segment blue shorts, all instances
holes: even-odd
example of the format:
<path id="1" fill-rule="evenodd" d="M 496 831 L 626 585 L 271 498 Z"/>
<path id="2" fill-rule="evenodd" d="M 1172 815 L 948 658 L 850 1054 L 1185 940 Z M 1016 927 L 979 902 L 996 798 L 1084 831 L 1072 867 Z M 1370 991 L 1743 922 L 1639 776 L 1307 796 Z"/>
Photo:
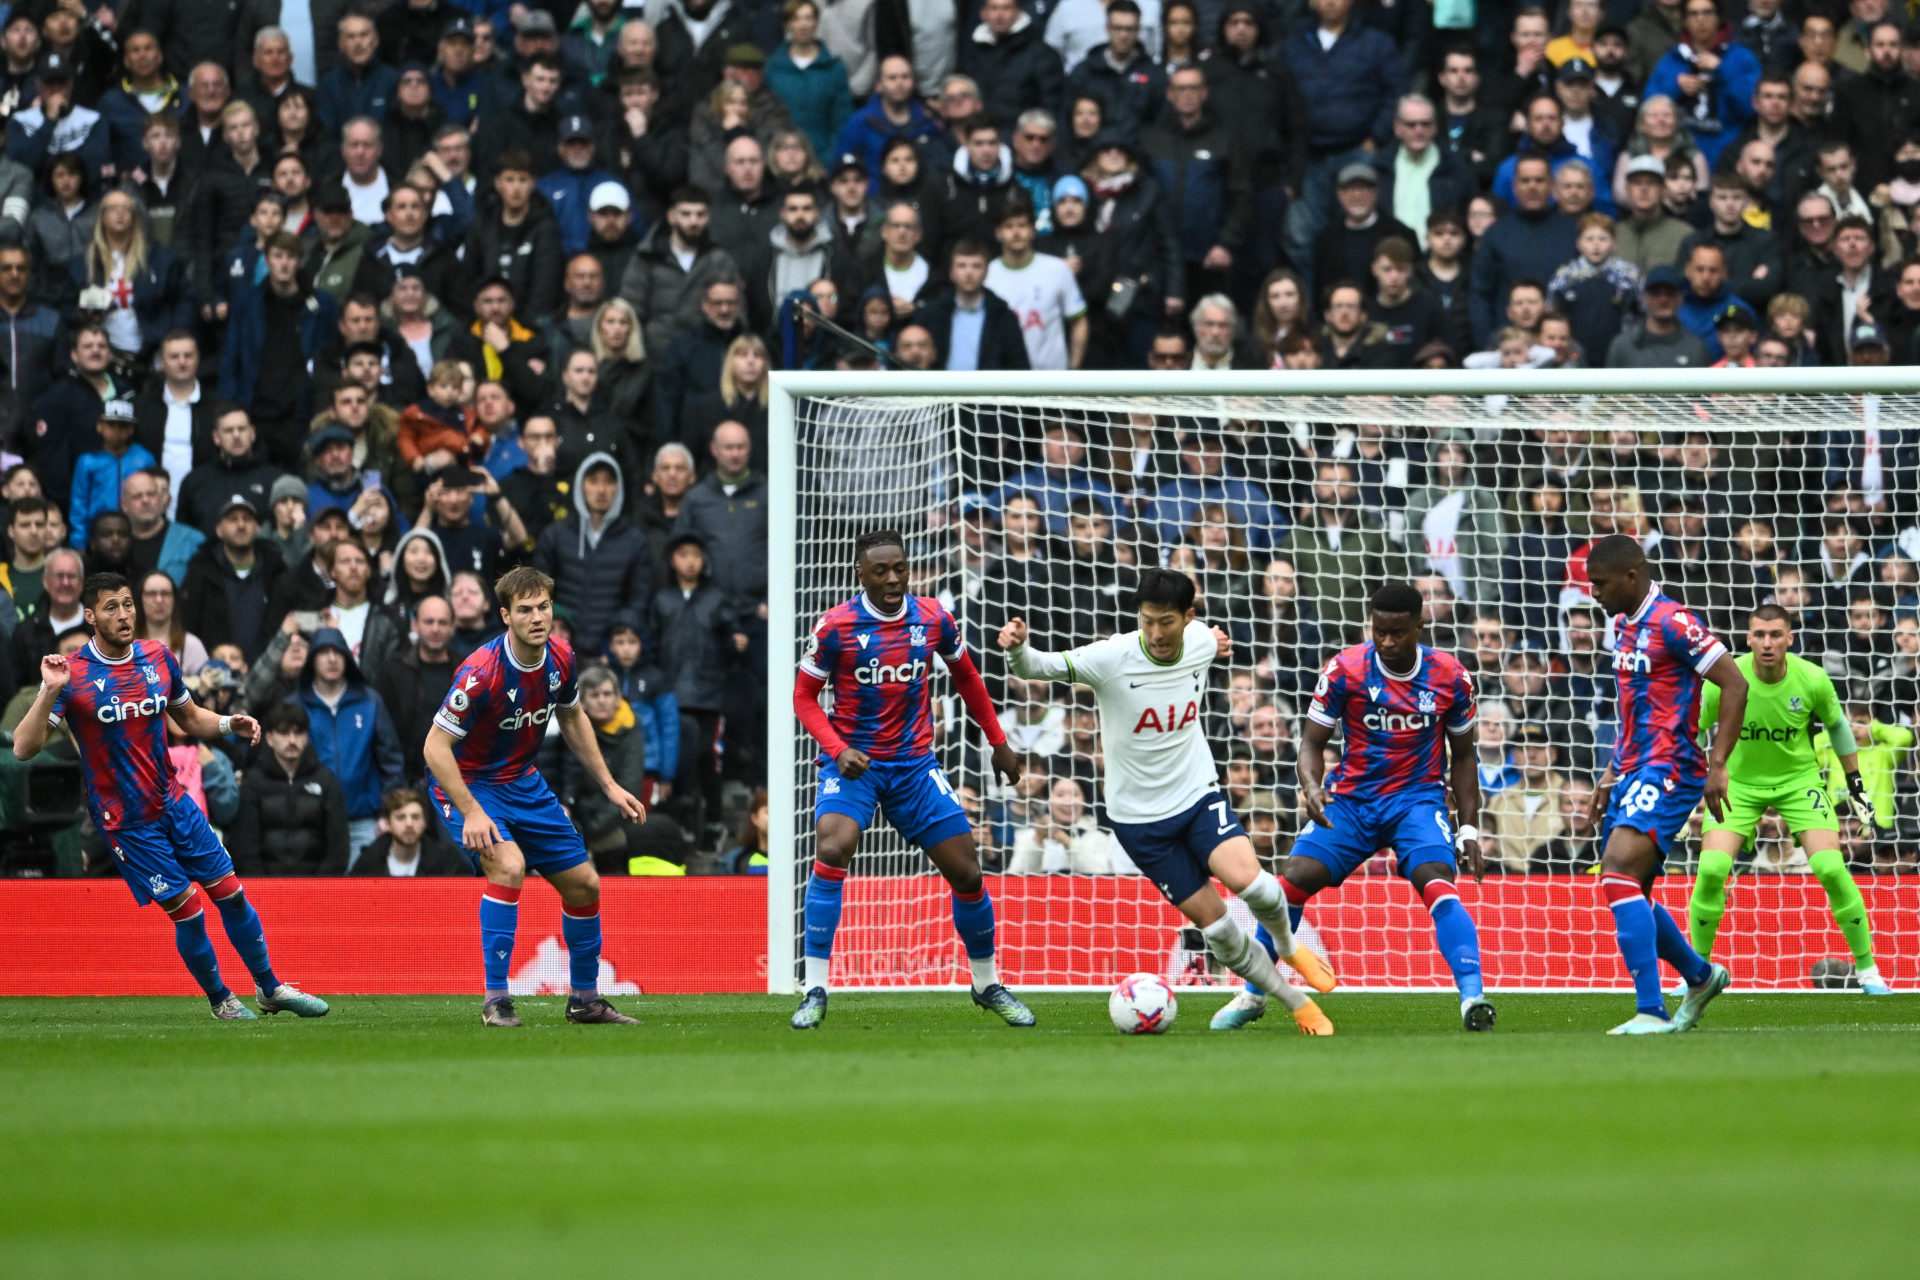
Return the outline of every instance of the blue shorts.
<path id="1" fill-rule="evenodd" d="M 509 783 L 468 783 L 471 794 L 501 833 L 502 839 L 519 845 L 527 868 L 549 878 L 590 860 L 583 839 L 543 778 L 535 771 Z M 463 818 L 435 781 L 430 788 L 433 804 L 456 847 L 460 848 L 477 874 L 481 869 L 478 854 L 462 845 Z"/>
<path id="2" fill-rule="evenodd" d="M 1654 765 L 1623 776 L 1615 782 L 1599 833 L 1599 847 L 1603 852 L 1615 825 L 1644 832 L 1654 840 L 1662 860 L 1672 851 L 1675 841 L 1685 833 L 1692 814 L 1704 794 L 1704 775 L 1690 779 L 1670 765 Z"/>
<path id="3" fill-rule="evenodd" d="M 881 812 L 906 841 L 927 850 L 956 835 L 971 833 L 972 824 L 935 758 L 930 756 L 912 761 L 873 761 L 857 780 L 845 778 L 830 760 L 819 765 L 816 819 L 831 813 L 850 817 L 864 830 L 872 825 L 876 812 Z"/>
<path id="4" fill-rule="evenodd" d="M 1246 834 L 1222 792 L 1210 791 L 1193 805 L 1178 815 L 1153 822 L 1137 824 L 1110 822 L 1117 839 L 1139 870 L 1176 906 L 1211 883 L 1210 855 L 1218 846 Z"/>
<path id="5" fill-rule="evenodd" d="M 1358 801 L 1347 797 L 1329 796 L 1325 808 L 1332 830 L 1310 822 L 1296 840 L 1291 854 L 1317 861 L 1328 867 L 1336 886 L 1383 849 L 1394 849 L 1398 873 L 1405 879 L 1414 867 L 1429 863 L 1443 863 L 1452 871 L 1455 867 L 1453 833 L 1443 793 L 1422 792 L 1404 796 Z"/>
<path id="6" fill-rule="evenodd" d="M 107 846 L 138 903 L 165 902 L 188 890 L 194 882 L 207 886 L 234 872 L 232 861 L 198 806 L 184 795 L 170 804 L 157 821 L 137 827 L 101 831 Z"/>

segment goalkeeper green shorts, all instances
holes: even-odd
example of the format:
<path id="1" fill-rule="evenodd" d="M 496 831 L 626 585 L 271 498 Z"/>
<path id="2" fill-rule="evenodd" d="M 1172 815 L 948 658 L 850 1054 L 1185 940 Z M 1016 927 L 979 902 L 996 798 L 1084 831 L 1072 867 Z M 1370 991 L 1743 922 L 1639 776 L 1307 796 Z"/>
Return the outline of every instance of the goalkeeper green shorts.
<path id="1" fill-rule="evenodd" d="M 1792 836 L 1808 831 L 1839 832 L 1838 820 L 1820 774 L 1810 773 L 1789 783 L 1778 786 L 1758 787 L 1730 781 L 1724 821 L 1714 819 L 1709 810 L 1704 825 L 1705 832 L 1732 831 L 1740 834 L 1746 847 L 1753 844 L 1761 817 L 1769 807 L 1778 813 Z"/>

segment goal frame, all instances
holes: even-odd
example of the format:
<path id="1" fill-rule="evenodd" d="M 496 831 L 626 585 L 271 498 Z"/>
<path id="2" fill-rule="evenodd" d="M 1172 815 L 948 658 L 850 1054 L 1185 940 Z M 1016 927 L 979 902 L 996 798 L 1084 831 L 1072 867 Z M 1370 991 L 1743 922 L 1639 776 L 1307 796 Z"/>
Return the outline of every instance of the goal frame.
<path id="1" fill-rule="evenodd" d="M 788 780 L 799 763 L 791 704 L 795 687 L 794 638 L 799 634 L 795 592 L 798 544 L 796 406 L 800 399 L 842 397 L 868 399 L 1067 397 L 1085 398 L 1266 396 L 1381 397 L 1386 396 L 1779 395 L 1920 393 L 1920 366 L 1888 366 L 1857 368 L 1586 370 L 1194 371 L 964 372 L 774 372 L 770 377 L 767 699 L 767 761 L 769 784 L 769 850 L 767 884 L 767 992 L 796 994 L 796 798 Z"/>

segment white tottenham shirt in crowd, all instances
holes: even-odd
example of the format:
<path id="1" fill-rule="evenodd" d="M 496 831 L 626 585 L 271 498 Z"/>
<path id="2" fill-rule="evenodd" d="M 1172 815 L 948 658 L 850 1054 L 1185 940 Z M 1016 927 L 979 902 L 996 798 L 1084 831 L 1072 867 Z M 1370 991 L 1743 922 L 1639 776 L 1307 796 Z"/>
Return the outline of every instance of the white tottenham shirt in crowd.
<path id="1" fill-rule="evenodd" d="M 989 266 L 984 285 L 1008 304 L 1019 322 L 1033 370 L 1065 371 L 1069 366 L 1069 348 L 1065 323 L 1086 313 L 1087 307 L 1072 272 L 1063 259 L 1036 252 L 1026 266 L 1014 270 L 997 257 Z"/>
<path id="2" fill-rule="evenodd" d="M 1180 815 L 1218 786 L 1216 766 L 1205 737 L 1203 709 L 1208 671 L 1216 656 L 1217 642 L 1208 626 L 1195 619 L 1183 631 L 1181 651 L 1165 664 L 1148 655 L 1141 632 L 1131 631 L 1057 655 L 1022 645 L 1008 652 L 1010 669 L 1022 679 L 1063 679 L 1092 688 L 1099 706 L 1105 767 L 1105 800 L 1111 820 L 1132 824 L 1149 823 Z"/>

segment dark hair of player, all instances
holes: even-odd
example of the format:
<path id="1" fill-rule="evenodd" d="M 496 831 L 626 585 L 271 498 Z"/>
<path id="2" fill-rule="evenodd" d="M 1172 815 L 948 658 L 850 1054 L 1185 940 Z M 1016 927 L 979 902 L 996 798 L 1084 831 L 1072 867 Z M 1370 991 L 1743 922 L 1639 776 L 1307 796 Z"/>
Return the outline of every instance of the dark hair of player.
<path id="1" fill-rule="evenodd" d="M 858 536 L 855 543 L 856 562 L 862 560 L 870 550 L 882 547 L 898 547 L 904 551 L 904 537 L 897 529 L 886 528 L 870 530 Z"/>
<path id="2" fill-rule="evenodd" d="M 1183 614 L 1195 608 L 1196 586 L 1192 579 L 1179 571 L 1150 565 L 1140 570 L 1136 581 L 1135 594 L 1137 606 L 1154 605 L 1169 608 Z"/>
<path id="3" fill-rule="evenodd" d="M 1785 623 L 1791 628 L 1791 617 L 1785 609 L 1777 604 L 1771 603 L 1766 603 L 1753 610 L 1750 615 L 1751 621 L 1777 621 Z"/>
<path id="4" fill-rule="evenodd" d="M 131 590 L 129 580 L 123 575 L 116 572 L 98 572 L 88 576 L 84 582 L 81 594 L 81 602 L 84 608 L 95 608 L 102 596 L 123 589 Z"/>
<path id="5" fill-rule="evenodd" d="M 533 597 L 544 594 L 552 598 L 554 583 L 551 577 L 529 566 L 521 566 L 510 570 L 499 579 L 494 586 L 494 594 L 500 605 L 509 609 L 519 599 Z"/>
<path id="6" fill-rule="evenodd" d="M 1425 600 L 1417 589 L 1405 582 L 1388 582 L 1376 589 L 1369 601 L 1369 613 L 1393 616 L 1405 616 L 1416 619 L 1422 617 Z"/>
<path id="7" fill-rule="evenodd" d="M 1629 536 L 1621 534 L 1611 534 L 1597 541 L 1589 554 L 1588 563 L 1590 571 L 1596 569 L 1609 573 L 1623 573 L 1644 568 L 1646 563 L 1644 550 L 1636 540 Z"/>
<path id="8" fill-rule="evenodd" d="M 310 718 L 304 706 L 296 701 L 282 701 L 273 704 L 259 717 L 263 734 L 270 733 L 308 732 L 310 728 Z"/>

